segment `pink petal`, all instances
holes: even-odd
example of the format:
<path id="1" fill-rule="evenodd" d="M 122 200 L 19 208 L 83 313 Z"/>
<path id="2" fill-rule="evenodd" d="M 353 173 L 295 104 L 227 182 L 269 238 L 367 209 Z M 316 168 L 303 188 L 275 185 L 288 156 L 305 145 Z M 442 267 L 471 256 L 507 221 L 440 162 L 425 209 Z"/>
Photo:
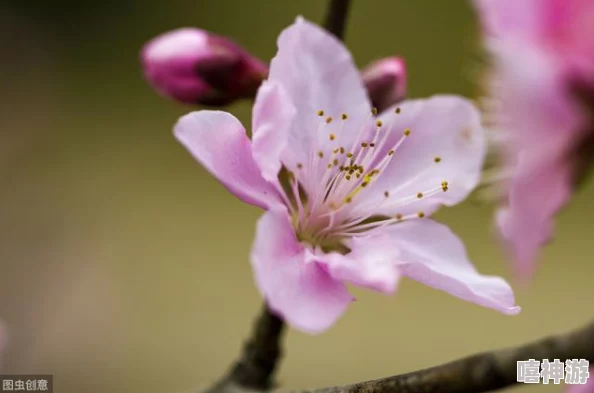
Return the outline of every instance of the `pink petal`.
<path id="1" fill-rule="evenodd" d="M 497 218 L 499 228 L 517 264 L 518 272 L 525 278 L 534 271 L 533 263 L 540 247 L 552 236 L 554 215 L 570 200 L 574 165 L 572 151 L 583 136 L 582 131 L 583 114 L 566 89 L 563 69 L 559 62 L 549 56 L 527 47 L 499 46 L 495 48 L 497 55 L 496 72 L 493 93 L 501 104 L 494 116 L 498 126 L 509 133 L 510 138 L 501 146 L 502 165 L 512 171 L 513 176 L 505 186 L 506 198 Z"/>
<path id="2" fill-rule="evenodd" d="M 505 240 L 516 263 L 517 273 L 522 277 L 527 278 L 534 273 L 534 264 L 540 247 L 548 242 L 552 235 L 554 227 L 553 219 L 556 213 L 567 203 L 571 196 L 572 182 L 572 168 L 569 162 L 552 159 L 532 169 L 519 167 L 512 180 L 507 206 L 500 208 L 497 214 L 497 224 L 502 236 Z"/>
<path id="3" fill-rule="evenodd" d="M 488 33 L 501 38 L 512 38 L 515 40 L 528 40 L 536 38 L 541 34 L 546 27 L 546 4 L 549 0 L 473 0 L 478 11 L 484 26 Z"/>
<path id="4" fill-rule="evenodd" d="M 399 250 L 393 247 L 385 247 L 392 242 L 387 234 L 377 234 L 348 239 L 345 244 L 351 251 L 348 255 L 343 255 L 336 253 L 329 254 L 320 259 L 327 265 L 328 273 L 337 280 L 351 283 L 355 285 L 386 293 L 394 293 L 400 278 L 400 274 L 396 265 L 399 254 Z"/>
<path id="5" fill-rule="evenodd" d="M 520 312 L 520 307 L 516 305 L 512 289 L 502 278 L 498 277 L 481 275 L 468 259 L 464 246 L 455 234 L 445 226 L 430 220 L 410 220 L 387 228 L 383 231 L 390 235 L 384 237 L 383 249 L 387 250 L 398 249 L 400 253 L 398 260 L 398 266 L 402 274 L 430 286 L 447 292 L 457 297 L 506 314 L 516 314 Z"/>
<path id="6" fill-rule="evenodd" d="M 566 387 L 567 386 L 565 390 L 566 393 L 594 393 L 594 368 L 589 369 L 589 377 L 586 383 L 584 384 L 577 384 L 571 385 L 567 384 Z"/>
<path id="7" fill-rule="evenodd" d="M 380 116 L 385 128 L 390 135 L 379 156 L 383 160 L 397 143 L 404 138 L 403 142 L 395 151 L 389 164 L 358 198 L 363 201 L 361 209 L 372 209 L 375 214 L 408 214 L 422 211 L 427 215 L 442 205 L 451 206 L 463 201 L 477 185 L 480 179 L 483 162 L 486 151 L 484 131 L 481 125 L 479 112 L 469 101 L 460 97 L 442 95 L 423 100 L 410 100 L 399 105 L 400 113 L 395 113 L 393 107 Z M 441 184 L 445 181 L 449 182 L 447 192 L 441 191 Z M 403 132 L 409 128 L 411 134 L 407 137 L 403 137 Z M 414 197 L 420 192 L 425 196 L 420 199 Z M 402 201 L 406 199 L 410 201 L 404 207 Z M 384 197 L 387 190 L 389 198 Z M 434 190 L 431 196 L 429 190 Z"/>
<path id="8" fill-rule="evenodd" d="M 282 164 L 280 160 L 283 152 L 287 148 L 288 140 L 288 132 L 296 114 L 296 110 L 285 90 L 281 85 L 273 81 L 268 81 L 263 83 L 258 92 L 253 109 L 253 136 L 252 140 L 253 146 L 253 155 L 255 160 L 261 169 L 263 177 L 270 182 L 276 182 Z"/>
<path id="9" fill-rule="evenodd" d="M 318 263 L 313 255 L 298 242 L 285 208 L 276 207 L 264 214 L 258 222 L 256 236 L 251 255 L 251 260 L 258 288 L 266 299 L 270 308 L 280 315 L 293 327 L 313 334 L 321 332 L 329 328 L 346 309 L 353 299 L 343 284 L 333 279 Z"/>
<path id="10" fill-rule="evenodd" d="M 180 118 L 174 128 L 175 136 L 205 168 L 221 181 L 226 188 L 244 202 L 264 208 L 279 202 L 278 196 L 274 188 L 262 178 L 260 170 L 252 157 L 251 144 L 242 125 L 235 117 L 228 113 L 220 111 L 208 111 L 204 110 L 190 113 Z"/>
<path id="11" fill-rule="evenodd" d="M 326 115 L 336 119 L 331 125 L 339 128 L 341 114 L 346 113 L 350 116 L 356 116 L 364 113 L 369 116 L 371 108 L 361 77 L 349 52 L 340 41 L 323 29 L 299 17 L 294 24 L 283 31 L 278 38 L 278 51 L 270 66 L 269 80 L 277 82 L 284 87 L 296 108 L 298 115 L 289 132 L 289 145 L 292 151 L 286 156 L 287 165 L 293 169 L 297 161 L 306 162 L 309 157 L 308 153 L 313 147 L 312 140 L 318 139 L 316 144 L 328 144 L 328 133 L 318 130 L 325 122 L 316 113 L 322 109 Z M 345 144 L 352 142 L 359 130 L 360 124 L 355 126 L 355 122 L 345 122 L 345 126 L 341 133 L 341 142 Z"/>

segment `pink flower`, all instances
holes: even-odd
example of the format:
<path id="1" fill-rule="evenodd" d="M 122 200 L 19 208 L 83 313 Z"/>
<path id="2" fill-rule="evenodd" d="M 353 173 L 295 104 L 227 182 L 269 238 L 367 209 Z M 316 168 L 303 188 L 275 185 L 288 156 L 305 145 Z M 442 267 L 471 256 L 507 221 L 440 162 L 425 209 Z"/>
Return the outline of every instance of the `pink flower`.
<path id="1" fill-rule="evenodd" d="M 574 87 L 578 85 L 587 90 L 594 86 L 587 87 L 594 77 L 594 0 L 475 0 L 487 34 L 486 42 L 494 61 L 490 84 L 494 107 L 492 115 L 496 127 L 507 133 L 499 151 L 504 172 L 511 176 L 503 184 L 503 204 L 497 214 L 498 226 L 516 263 L 518 273 L 526 277 L 533 272 L 538 248 L 549 240 L 553 232 L 553 216 L 570 200 L 577 162 L 575 151 L 586 138 L 586 118 L 581 104 L 574 95 Z"/>
<path id="2" fill-rule="evenodd" d="M 405 97 L 406 93 L 406 68 L 404 60 L 398 57 L 389 57 L 373 62 L 362 70 L 362 77 L 373 106 L 382 111 L 397 103 L 401 102 Z"/>
<path id="3" fill-rule="evenodd" d="M 182 28 L 158 36 L 145 45 L 141 54 L 141 58 L 147 80 L 163 95 L 185 103 L 211 105 L 225 105 L 239 98 L 252 96 L 267 74 L 267 67 L 256 58 L 228 39 L 196 28 Z"/>
<path id="4" fill-rule="evenodd" d="M 462 243 L 448 228 L 427 218 L 442 205 L 451 206 L 465 199 L 478 182 L 486 146 L 478 112 L 467 100 L 452 96 L 437 96 L 429 99 L 409 101 L 376 117 L 368 100 L 362 80 L 347 49 L 336 38 L 299 17 L 294 24 L 282 32 L 278 40 L 278 53 L 271 63 L 269 78 L 259 90 L 254 107 L 252 124 L 253 138 L 250 142 L 240 122 L 230 114 L 218 111 L 197 111 L 182 117 L 175 126 L 175 136 L 196 158 L 233 193 L 242 200 L 267 210 L 259 221 L 251 258 L 257 285 L 270 307 L 294 327 L 312 333 L 320 332 L 331 326 L 353 300 L 346 287 L 347 282 L 391 294 L 401 276 L 407 276 L 456 296 L 508 314 L 519 313 L 511 288 L 502 278 L 480 275 L 469 261 Z"/>
<path id="5" fill-rule="evenodd" d="M 594 393 L 594 377 L 592 377 L 594 374 L 594 369 L 590 369 L 589 372 L 590 376 L 587 381 L 586 384 L 581 384 L 567 385 L 566 393 Z"/>

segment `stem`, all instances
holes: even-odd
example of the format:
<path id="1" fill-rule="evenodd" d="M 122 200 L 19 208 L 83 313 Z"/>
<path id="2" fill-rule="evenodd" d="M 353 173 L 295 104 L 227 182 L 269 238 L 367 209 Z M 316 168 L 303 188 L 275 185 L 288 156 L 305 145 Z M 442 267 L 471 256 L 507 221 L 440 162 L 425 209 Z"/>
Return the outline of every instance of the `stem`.
<path id="1" fill-rule="evenodd" d="M 335 35 L 338 39 L 343 40 L 346 28 L 346 22 L 348 17 L 349 7 L 351 3 L 351 0 L 330 0 L 330 4 L 326 16 L 324 26 L 328 31 Z"/>
<path id="2" fill-rule="evenodd" d="M 255 389 L 268 389 L 271 385 L 271 380 L 282 352 L 280 343 L 283 331 L 285 326 L 281 318 L 271 313 L 265 304 L 258 319 L 255 323 L 252 336 L 245 344 L 241 358 L 236 363 L 233 367 L 230 373 L 229 378 L 242 386 Z"/>

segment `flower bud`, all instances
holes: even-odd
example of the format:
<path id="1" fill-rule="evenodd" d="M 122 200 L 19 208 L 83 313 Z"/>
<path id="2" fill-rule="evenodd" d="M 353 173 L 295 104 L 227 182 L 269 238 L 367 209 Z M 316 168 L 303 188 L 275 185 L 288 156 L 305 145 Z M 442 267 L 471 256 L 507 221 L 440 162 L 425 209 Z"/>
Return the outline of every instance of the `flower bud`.
<path id="1" fill-rule="evenodd" d="M 388 57 L 374 62 L 370 64 L 362 70 L 362 76 L 370 99 L 374 107 L 381 111 L 403 100 L 406 94 L 406 68 L 404 60 L 399 57 Z"/>
<path id="2" fill-rule="evenodd" d="M 226 105 L 240 98 L 250 97 L 254 95 L 267 73 L 266 65 L 229 39 L 195 28 L 182 28 L 162 34 L 147 43 L 140 54 L 145 76 L 150 84 L 162 95 L 187 104 L 199 104 L 215 106 Z"/>

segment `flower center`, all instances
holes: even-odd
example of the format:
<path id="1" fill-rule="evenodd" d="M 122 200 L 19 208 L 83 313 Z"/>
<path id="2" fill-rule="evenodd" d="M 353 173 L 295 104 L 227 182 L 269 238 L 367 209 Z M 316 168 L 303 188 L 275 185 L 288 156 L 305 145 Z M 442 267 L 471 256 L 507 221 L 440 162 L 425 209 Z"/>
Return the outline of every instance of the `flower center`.
<path id="1" fill-rule="evenodd" d="M 350 115 L 343 113 L 337 122 L 321 110 L 316 113 L 319 119 L 317 131 L 311 139 L 308 160 L 304 162 L 297 162 L 292 169 L 285 165 L 279 177 L 283 186 L 283 196 L 290 213 L 299 240 L 315 247 L 333 250 L 341 249 L 344 238 L 358 235 L 364 232 L 405 220 L 423 218 L 426 214 L 421 211 L 406 214 L 380 215 L 378 211 L 393 211 L 449 189 L 448 181 L 444 181 L 427 190 L 419 190 L 412 195 L 401 197 L 402 193 L 394 192 L 411 184 L 427 173 L 427 169 L 393 190 L 382 190 L 377 187 L 369 189 L 380 178 L 405 142 L 412 134 L 411 129 L 396 130 L 394 126 L 375 118 L 378 112 L 374 109 L 365 120 L 359 119 L 358 124 L 347 124 Z M 439 164 L 443 159 L 437 155 L 428 166 Z M 393 115 L 398 116 L 402 111 L 398 107 Z M 353 126 L 358 128 L 353 132 Z"/>

